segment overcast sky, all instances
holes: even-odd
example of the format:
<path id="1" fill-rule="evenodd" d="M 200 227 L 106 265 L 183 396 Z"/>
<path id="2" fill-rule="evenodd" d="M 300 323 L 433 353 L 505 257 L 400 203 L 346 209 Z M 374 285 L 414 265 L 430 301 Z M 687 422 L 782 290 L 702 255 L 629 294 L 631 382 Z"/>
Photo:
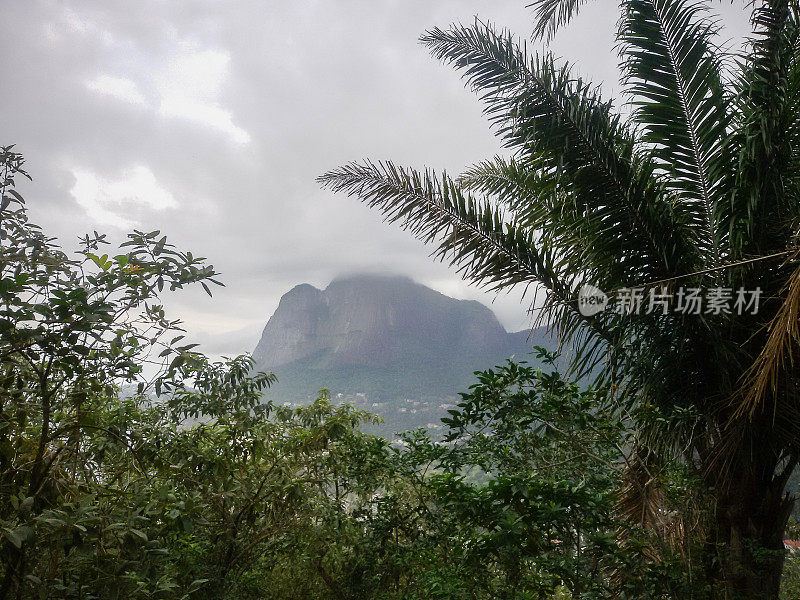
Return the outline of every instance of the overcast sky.
<path id="1" fill-rule="evenodd" d="M 509 331 L 528 326 L 527 307 L 515 293 L 498 297 L 468 286 L 447 268 L 427 257 L 430 250 L 353 199 L 320 191 L 314 180 L 323 171 L 357 158 L 390 159 L 407 166 L 444 168 L 454 173 L 499 151 L 475 96 L 465 89 L 456 72 L 432 59 L 416 40 L 425 29 L 480 17 L 528 38 L 531 16 L 525 0 L 387 0 L 155 1 L 6 1 L 0 24 L 1 144 L 13 143 L 25 156 L 35 182 L 21 186 L 35 220 L 72 249 L 78 235 L 95 229 L 120 239 L 130 228 L 163 230 L 177 246 L 205 256 L 218 268 L 226 285 L 211 300 L 200 291 L 180 293 L 167 301 L 172 316 L 183 318 L 189 331 L 214 355 L 251 351 L 283 292 L 304 281 L 322 288 L 338 274 L 365 271 L 401 273 L 455 297 L 478 299 L 491 306 Z M 612 97 L 618 90 L 613 36 L 617 14 L 615 0 L 596 0 L 551 46 Z M 729 36 L 736 40 L 748 30 L 741 4 L 720 3 Z"/>

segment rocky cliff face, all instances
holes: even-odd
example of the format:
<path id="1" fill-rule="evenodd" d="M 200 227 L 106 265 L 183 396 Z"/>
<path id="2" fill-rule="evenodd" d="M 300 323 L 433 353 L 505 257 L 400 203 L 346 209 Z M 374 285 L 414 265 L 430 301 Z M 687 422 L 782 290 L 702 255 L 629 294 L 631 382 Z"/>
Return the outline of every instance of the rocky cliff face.
<path id="1" fill-rule="evenodd" d="M 307 284 L 298 285 L 283 296 L 276 311 L 267 324 L 253 355 L 259 365 L 274 369 L 298 360 L 318 355 L 317 368 L 333 368 L 348 365 L 381 366 L 413 357 L 439 362 L 459 353 L 479 354 L 486 351 L 497 352 L 507 345 L 508 335 L 489 309 L 477 302 L 455 300 L 403 277 L 367 276 L 363 275 L 334 280 L 325 290 L 319 290 Z"/>
<path id="2" fill-rule="evenodd" d="M 298 285 L 283 296 L 276 311 L 267 324 L 253 355 L 259 369 L 275 371 L 280 383 L 269 394 L 277 400 L 303 400 L 323 387 L 344 395 L 362 393 L 374 399 L 390 401 L 402 397 L 452 397 L 472 382 L 474 370 L 489 368 L 512 355 L 524 360 L 534 344 L 542 344 L 542 331 L 532 334 L 507 333 L 490 310 L 478 302 L 453 299 L 404 277 L 361 275 L 335 279 L 324 291 L 307 284 Z"/>

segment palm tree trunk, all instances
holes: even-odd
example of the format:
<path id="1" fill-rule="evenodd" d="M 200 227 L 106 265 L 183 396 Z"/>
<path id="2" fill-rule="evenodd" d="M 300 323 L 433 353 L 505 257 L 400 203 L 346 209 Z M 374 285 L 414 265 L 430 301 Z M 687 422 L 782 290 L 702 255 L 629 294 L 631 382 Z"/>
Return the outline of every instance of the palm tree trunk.
<path id="1" fill-rule="evenodd" d="M 717 499 L 715 530 L 713 534 L 717 553 L 717 575 L 722 581 L 716 597 L 727 600 L 778 600 L 785 555 L 783 537 L 794 502 L 790 497 L 783 492 L 785 481 L 783 477 L 771 477 L 765 485 L 749 469 L 736 472 L 732 469 L 729 475 L 730 480 L 723 490 L 716 493 Z"/>

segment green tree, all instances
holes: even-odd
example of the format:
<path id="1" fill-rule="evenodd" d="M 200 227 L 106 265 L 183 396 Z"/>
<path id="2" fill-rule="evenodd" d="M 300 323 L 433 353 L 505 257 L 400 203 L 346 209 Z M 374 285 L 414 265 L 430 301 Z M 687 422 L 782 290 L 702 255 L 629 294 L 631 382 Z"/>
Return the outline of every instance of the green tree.
<path id="1" fill-rule="evenodd" d="M 753 7 L 753 36 L 741 57 L 720 50 L 718 26 L 705 2 L 690 0 L 622 0 L 618 34 L 623 86 L 634 110 L 630 116 L 621 115 L 592 87 L 548 54 L 534 57 L 508 33 L 482 23 L 430 30 L 420 38 L 435 57 L 455 66 L 485 103 L 485 110 L 510 154 L 477 164 L 457 179 L 370 161 L 349 164 L 319 177 L 324 186 L 356 196 L 427 243 L 437 243 L 436 257 L 450 261 L 465 277 L 498 290 L 521 285 L 544 293 L 540 316 L 576 349 L 576 367 L 614 385 L 613 401 L 627 408 L 637 431 L 636 472 L 654 473 L 677 456 L 702 479 L 713 498 L 705 564 L 710 580 L 720 580 L 717 593 L 734 597 L 777 598 L 784 555 L 781 539 L 793 503 L 783 489 L 800 456 L 797 371 L 790 357 L 800 341 L 800 274 L 796 236 L 800 211 L 800 12 L 796 0 L 766 0 Z M 577 293 L 586 284 L 611 292 L 638 287 L 672 294 L 679 288 L 762 290 L 760 311 L 629 314 L 609 310 L 587 317 L 578 310 Z M 537 34 L 551 34 L 585 3 L 579 0 L 536 0 Z M 654 477 L 625 503 L 632 515 L 647 515 Z"/>
<path id="2" fill-rule="evenodd" d="M 681 546 L 660 546 L 658 538 L 618 517 L 615 508 L 619 477 L 631 436 L 615 408 L 607 406 L 604 393 L 564 380 L 552 366 L 552 356 L 542 351 L 537 359 L 548 366 L 538 369 L 514 361 L 476 374 L 476 381 L 444 421 L 449 426 L 445 441 L 435 443 L 421 430 L 404 435 L 405 446 L 395 452 L 391 482 L 375 500 L 375 507 L 365 518 L 365 555 L 373 557 L 370 577 L 388 598 L 616 598 L 658 599 L 704 597 L 702 572 L 692 573 Z M 662 476 L 663 489 L 686 496 L 679 473 Z M 671 510 L 679 504 L 670 498 L 661 504 Z M 618 543 L 623 529 L 625 544 Z"/>
<path id="3" fill-rule="evenodd" d="M 69 256 L 37 226 L 29 222 L 25 202 L 15 188 L 15 177 L 26 176 L 22 157 L 7 146 L 0 149 L 0 422 L 0 598 L 17 597 L 41 579 L 33 567 L 51 559 L 50 565 L 59 565 L 59 554 L 77 549 L 85 552 L 88 532 L 101 526 L 103 507 L 108 495 L 128 493 L 117 488 L 130 478 L 103 462 L 114 445 L 126 445 L 127 465 L 139 456 L 140 447 L 159 439 L 136 443 L 131 437 L 124 416 L 131 407 L 119 393 L 119 386 L 132 385 L 131 394 L 158 393 L 172 381 L 186 361 L 194 358 L 191 344 L 181 344 L 180 322 L 168 320 L 157 297 L 164 287 L 175 290 L 197 282 L 208 291 L 216 272 L 200 258 L 177 250 L 158 232 L 132 232 L 113 258 L 99 250 L 109 243 L 99 234 L 84 237 L 80 251 Z M 148 562 L 159 554 L 133 518 L 117 524 L 116 535 L 126 539 Z M 136 513 L 147 508 L 120 502 L 118 508 Z M 34 551 L 43 538 L 50 541 L 41 554 Z"/>

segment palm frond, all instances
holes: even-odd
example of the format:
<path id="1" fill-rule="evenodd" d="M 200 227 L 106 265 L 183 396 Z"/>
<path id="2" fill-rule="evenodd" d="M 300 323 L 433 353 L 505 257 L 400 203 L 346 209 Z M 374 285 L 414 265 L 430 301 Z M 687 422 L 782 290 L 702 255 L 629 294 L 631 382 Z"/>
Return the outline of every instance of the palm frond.
<path id="1" fill-rule="evenodd" d="M 652 146 L 662 169 L 666 172 L 669 186 L 682 202 L 690 205 L 694 226 L 701 238 L 703 251 L 709 255 L 715 264 L 719 264 L 723 254 L 723 240 L 718 221 L 719 204 L 724 199 L 726 178 L 729 166 L 724 154 L 727 124 L 729 119 L 724 99 L 719 58 L 713 52 L 712 41 L 717 26 L 705 15 L 705 5 L 691 0 L 626 0 L 618 38 L 623 44 L 623 79 L 636 107 L 635 118 L 644 130 L 643 141 Z"/>
<path id="2" fill-rule="evenodd" d="M 396 166 L 389 162 L 376 164 L 366 160 L 364 163 L 352 163 L 326 173 L 318 178 L 318 182 L 335 192 L 345 192 L 360 199 L 368 205 L 381 211 L 386 221 L 398 223 L 426 244 L 435 242 L 439 245 L 433 254 L 439 259 L 447 260 L 469 279 L 496 291 L 520 284 L 544 283 L 566 298 L 569 291 L 557 280 L 548 281 L 547 258 L 536 251 L 532 235 L 508 220 L 503 212 L 462 192 L 446 174 L 439 177 L 431 171 L 421 172 Z"/>
<path id="3" fill-rule="evenodd" d="M 635 152 L 632 137 L 608 104 L 602 101 L 597 90 L 572 76 L 568 67 L 557 68 L 552 58 L 529 57 L 507 32 L 496 32 L 489 26 L 476 23 L 473 27 L 453 26 L 446 31 L 434 28 L 421 37 L 434 56 L 463 70 L 467 83 L 481 93 L 489 116 L 509 147 L 514 148 L 525 160 L 535 160 L 544 180 L 557 182 L 563 204 L 561 212 L 572 216 L 571 227 L 581 220 L 584 226 L 579 235 L 594 238 L 589 245 L 595 249 L 595 263 L 624 265 L 629 276 L 642 278 L 667 277 L 682 269 L 696 256 L 673 204 L 661 192 L 651 169 Z"/>
<path id="4" fill-rule="evenodd" d="M 770 396 L 778 403 L 779 379 L 794 371 L 795 354 L 800 343 L 800 269 L 796 269 L 790 278 L 785 289 L 785 299 L 769 326 L 769 336 L 763 349 L 752 366 L 745 375 L 745 383 L 742 389 L 741 401 L 735 414 L 752 416 Z M 784 389 L 790 390 L 795 386 L 783 384 Z M 796 402 L 797 398 L 792 396 L 788 402 Z"/>
<path id="5" fill-rule="evenodd" d="M 521 225 L 533 228 L 540 228 L 546 225 L 552 204 L 546 200 L 552 198 L 558 191 L 558 179 L 535 157 L 505 157 L 497 156 L 492 159 L 483 161 L 474 165 L 458 176 L 456 182 L 461 189 L 494 198 L 499 202 L 506 205 Z"/>
<path id="6" fill-rule="evenodd" d="M 576 16 L 582 6 L 588 2 L 588 0 L 535 0 L 527 6 L 534 9 L 535 18 L 533 36 L 535 38 L 544 38 L 548 39 L 552 38 L 559 28 L 569 23 L 574 16 Z"/>
<path id="7" fill-rule="evenodd" d="M 498 156 L 493 159 L 476 164 L 460 175 L 456 182 L 461 188 L 487 196 L 508 207 L 519 225 L 536 232 L 537 245 L 548 249 L 551 256 L 559 258 L 557 263 L 561 279 L 570 281 L 573 298 L 582 283 L 617 281 L 621 275 L 608 275 L 618 263 L 612 260 L 612 267 L 591 268 L 597 249 L 590 236 L 576 235 L 576 231 L 586 231 L 589 227 L 586 222 L 575 223 L 563 209 L 564 203 L 563 192 L 559 190 L 557 178 L 542 169 L 536 157 L 506 158 Z M 550 324 L 560 339 L 567 340 L 574 353 L 569 359 L 574 373 L 580 376 L 593 373 L 598 384 L 613 383 L 616 377 L 617 363 L 624 341 L 618 336 L 612 336 L 610 332 L 619 331 L 616 327 L 617 315 L 611 312 L 597 315 L 588 320 L 591 326 L 586 328 L 586 318 L 576 318 L 573 301 L 566 306 L 553 295 L 538 310 L 538 323 Z M 603 369 L 598 370 L 600 356 L 605 356 Z"/>
<path id="8" fill-rule="evenodd" d="M 632 401 L 643 388 L 656 395 L 662 403 L 683 406 L 693 400 L 686 395 L 681 381 L 696 368 L 690 350 L 697 345 L 697 337 L 705 325 L 694 318 L 685 319 L 675 315 L 666 315 L 655 319 L 643 316 L 635 320 L 620 318 L 615 313 L 601 315 L 604 329 L 614 334 L 603 339 L 601 347 L 585 346 L 596 341 L 588 338 L 571 338 L 572 332 L 566 319 L 571 315 L 547 311 L 540 313 L 557 324 L 560 336 L 571 341 L 577 348 L 574 365 L 576 372 L 590 372 L 596 364 L 596 353 L 602 351 L 607 358 L 601 370 L 594 370 L 595 381 L 600 385 L 623 383 L 619 402 Z M 605 283 L 616 279 L 615 268 L 624 268 L 624 263 L 601 264 L 595 267 L 592 259 L 597 257 L 595 237 L 583 234 L 592 228 L 582 215 L 574 215 L 564 209 L 565 203 L 553 186 L 536 168 L 536 160 L 497 158 L 473 166 L 458 179 L 459 184 L 471 190 L 485 194 L 510 207 L 519 223 L 537 229 L 540 243 L 546 243 L 560 258 L 565 272 L 580 273 L 580 281 Z M 678 381 L 668 388 L 676 391 L 677 398 L 657 394 L 653 388 L 659 388 L 677 375 Z M 686 441 L 672 435 L 670 449 L 677 448 Z M 627 362 L 624 375 L 618 362 L 624 358 Z M 667 443 L 660 428 L 654 435 Z M 675 368 L 677 362 L 685 363 L 682 368 Z"/>
<path id="9" fill-rule="evenodd" d="M 391 163 L 351 163 L 326 173 L 317 179 L 326 188 L 358 197 L 369 206 L 382 211 L 385 220 L 397 223 L 425 243 L 435 243 L 437 247 L 432 254 L 438 259 L 448 261 L 465 278 L 496 291 L 519 286 L 545 292 L 545 301 L 535 308 L 543 320 L 565 339 L 573 339 L 580 350 L 574 358 L 582 371 L 593 368 L 604 344 L 612 343 L 608 321 L 612 315 L 582 316 L 577 308 L 576 292 L 581 282 L 578 275 L 566 268 L 568 264 L 555 248 L 537 237 L 535 230 L 521 226 L 487 201 L 480 201 L 465 193 L 446 175 L 438 176 L 431 171 L 420 172 L 395 166 Z"/>
<path id="10" fill-rule="evenodd" d="M 785 240 L 793 221 L 800 213 L 799 197 L 800 163 L 798 152 L 800 144 L 800 10 L 795 0 L 772 0 L 755 9 L 753 20 L 754 29 L 750 52 L 743 64 L 736 103 L 737 133 L 730 138 L 729 144 L 738 157 L 735 188 L 726 217 L 726 226 L 730 233 L 734 256 L 765 254 L 775 250 L 777 240 Z"/>

